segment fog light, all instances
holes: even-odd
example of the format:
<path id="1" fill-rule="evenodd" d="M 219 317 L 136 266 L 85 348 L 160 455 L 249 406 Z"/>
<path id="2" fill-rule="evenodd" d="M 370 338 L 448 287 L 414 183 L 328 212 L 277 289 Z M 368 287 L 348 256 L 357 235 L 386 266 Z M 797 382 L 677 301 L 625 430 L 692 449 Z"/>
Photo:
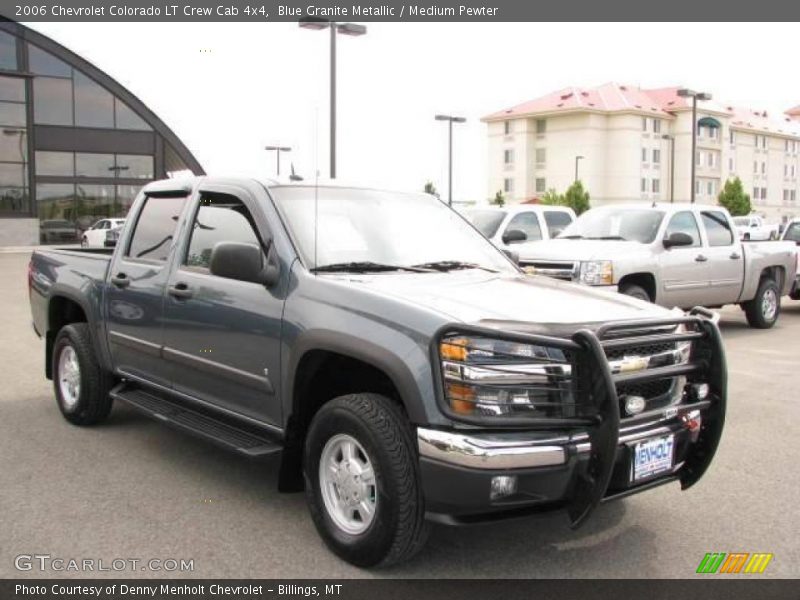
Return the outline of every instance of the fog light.
<path id="1" fill-rule="evenodd" d="M 629 415 L 633 415 L 641 413 L 644 409 L 646 404 L 644 397 L 631 395 L 625 397 L 625 410 Z"/>
<path id="2" fill-rule="evenodd" d="M 699 384 L 693 384 L 692 388 L 695 396 L 699 400 L 703 400 L 707 398 L 709 394 L 710 390 L 708 383 L 701 383 Z"/>
<path id="3" fill-rule="evenodd" d="M 517 476 L 495 476 L 491 478 L 490 500 L 495 500 L 512 495 L 517 491 Z"/>

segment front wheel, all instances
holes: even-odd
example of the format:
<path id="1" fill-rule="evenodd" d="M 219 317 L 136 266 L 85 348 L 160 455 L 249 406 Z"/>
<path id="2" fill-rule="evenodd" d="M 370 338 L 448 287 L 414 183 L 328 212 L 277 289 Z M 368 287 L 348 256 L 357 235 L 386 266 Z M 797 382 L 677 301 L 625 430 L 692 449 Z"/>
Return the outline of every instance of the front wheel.
<path id="1" fill-rule="evenodd" d="M 744 303 L 743 306 L 748 323 L 751 327 L 763 329 L 767 329 L 773 327 L 777 320 L 780 313 L 780 295 L 777 284 L 771 279 L 763 279 L 760 283 L 755 296 L 752 300 Z"/>
<path id="2" fill-rule="evenodd" d="M 427 537 L 428 526 L 424 518 L 424 501 L 420 485 L 419 464 L 411 427 L 402 410 L 388 398 L 375 394 L 353 394 L 336 398 L 324 405 L 314 417 L 307 436 L 304 451 L 304 475 L 307 498 L 312 518 L 318 531 L 329 548 L 341 558 L 359 567 L 385 566 L 408 559 L 421 549 Z"/>
<path id="3" fill-rule="evenodd" d="M 97 359 L 88 324 L 84 323 L 74 323 L 61 328 L 55 339 L 52 357 L 52 369 L 54 386 L 57 403 L 65 419 L 76 425 L 93 425 L 104 421 L 110 412 L 113 403 L 109 393 L 113 383 L 113 377 L 101 367 Z"/>
<path id="4" fill-rule="evenodd" d="M 87 240 L 86 236 L 83 236 L 81 240 L 81 247 L 84 248 L 88 247 L 88 238 Z"/>
<path id="5" fill-rule="evenodd" d="M 640 286 L 633 284 L 626 284 L 621 286 L 619 291 L 623 294 L 634 298 L 648 302 L 653 302 L 649 294 L 645 289 Z"/>

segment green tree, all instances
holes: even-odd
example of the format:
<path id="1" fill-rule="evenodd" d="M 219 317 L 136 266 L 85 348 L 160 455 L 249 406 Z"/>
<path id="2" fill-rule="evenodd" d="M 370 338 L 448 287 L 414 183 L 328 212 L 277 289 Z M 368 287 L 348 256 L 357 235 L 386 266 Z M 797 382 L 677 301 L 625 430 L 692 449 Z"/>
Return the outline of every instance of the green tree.
<path id="1" fill-rule="evenodd" d="M 438 191 L 432 181 L 426 181 L 423 191 L 428 194 L 434 195 L 437 199 L 441 197 Z"/>
<path id="2" fill-rule="evenodd" d="M 568 188 L 563 198 L 563 205 L 571 207 L 578 216 L 590 208 L 590 196 L 589 191 L 585 190 L 581 181 L 577 180 Z"/>
<path id="3" fill-rule="evenodd" d="M 505 197 L 502 191 L 498 190 L 494 198 L 490 200 L 490 204 L 501 207 L 505 205 L 506 201 L 505 202 Z"/>
<path id="4" fill-rule="evenodd" d="M 551 188 L 545 192 L 540 199 L 541 204 L 548 205 L 564 205 L 564 196 L 558 193 L 554 188 Z"/>
<path id="5" fill-rule="evenodd" d="M 750 214 L 752 210 L 750 196 L 745 193 L 740 178 L 736 178 L 727 180 L 718 196 L 718 203 L 727 209 L 732 216 L 744 216 Z"/>

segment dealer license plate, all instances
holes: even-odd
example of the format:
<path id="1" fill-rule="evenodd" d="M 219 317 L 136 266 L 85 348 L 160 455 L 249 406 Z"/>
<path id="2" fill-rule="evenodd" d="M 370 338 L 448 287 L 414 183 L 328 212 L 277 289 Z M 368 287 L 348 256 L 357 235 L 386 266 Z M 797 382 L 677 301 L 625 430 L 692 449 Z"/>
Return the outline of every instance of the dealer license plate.
<path id="1" fill-rule="evenodd" d="M 634 447 L 632 473 L 634 482 L 650 478 L 671 470 L 673 466 L 674 446 L 674 435 L 662 436 L 664 437 L 653 438 L 637 443 Z"/>

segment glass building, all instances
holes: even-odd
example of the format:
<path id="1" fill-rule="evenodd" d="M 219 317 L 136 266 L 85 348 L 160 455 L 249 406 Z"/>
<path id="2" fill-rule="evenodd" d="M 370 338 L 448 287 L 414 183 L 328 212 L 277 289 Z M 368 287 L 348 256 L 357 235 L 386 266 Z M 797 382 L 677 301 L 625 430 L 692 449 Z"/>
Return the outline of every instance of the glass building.
<path id="1" fill-rule="evenodd" d="M 84 231 L 100 218 L 124 217 L 140 188 L 149 181 L 188 171 L 202 176 L 202 168 L 186 147 L 164 123 L 136 97 L 106 74 L 51 39 L 17 23 L 0 20 L 0 246 L 79 242 Z"/>

